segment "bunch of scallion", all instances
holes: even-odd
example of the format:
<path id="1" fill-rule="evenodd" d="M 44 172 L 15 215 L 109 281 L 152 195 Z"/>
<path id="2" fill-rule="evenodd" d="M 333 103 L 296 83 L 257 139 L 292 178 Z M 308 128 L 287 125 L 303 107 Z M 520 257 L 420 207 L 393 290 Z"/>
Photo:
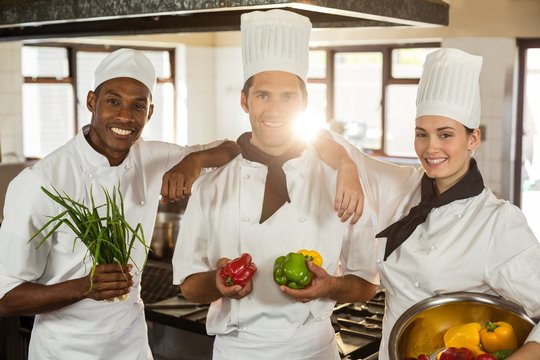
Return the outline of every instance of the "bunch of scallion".
<path id="1" fill-rule="evenodd" d="M 66 194 L 62 195 L 53 187 L 54 193 L 41 186 L 42 190 L 46 195 L 66 210 L 55 216 L 50 216 L 50 220 L 33 235 L 29 242 L 45 231 L 50 225 L 54 224 L 51 230 L 45 233 L 40 242 L 35 246 L 37 250 L 60 226 L 67 225 L 75 234 L 74 243 L 78 238 L 87 247 L 88 253 L 92 258 L 92 268 L 90 274 L 90 286 L 88 291 L 92 291 L 92 280 L 96 265 L 116 263 L 123 265 L 127 264 L 131 259 L 131 252 L 136 241 L 140 242 L 148 253 L 148 247 L 145 242 L 143 229 L 140 223 L 134 228 L 125 221 L 123 197 L 119 189 L 113 188 L 112 193 L 102 186 L 106 203 L 96 207 L 91 188 L 90 190 L 91 208 L 82 202 L 76 201 Z M 127 295 L 113 299 L 112 301 L 119 301 L 127 299 Z M 138 268 L 138 264 L 133 264 Z"/>

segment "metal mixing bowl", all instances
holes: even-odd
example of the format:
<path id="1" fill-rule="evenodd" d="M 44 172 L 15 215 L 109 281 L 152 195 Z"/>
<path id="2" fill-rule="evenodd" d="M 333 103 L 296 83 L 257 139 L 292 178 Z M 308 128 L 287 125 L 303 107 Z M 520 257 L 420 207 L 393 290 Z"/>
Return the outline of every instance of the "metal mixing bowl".
<path id="1" fill-rule="evenodd" d="M 529 318 L 521 307 L 514 303 L 500 297 L 485 294 L 465 292 L 458 292 L 439 295 L 426 299 L 409 308 L 397 321 L 391 332 L 389 342 L 389 354 L 391 360 L 400 360 L 406 357 L 416 357 L 421 354 L 430 355 L 444 348 L 443 336 L 447 329 L 453 326 L 477 321 L 483 325 L 487 322 L 504 321 L 510 323 L 514 328 L 519 344 L 523 343 L 535 324 L 533 320 Z"/>

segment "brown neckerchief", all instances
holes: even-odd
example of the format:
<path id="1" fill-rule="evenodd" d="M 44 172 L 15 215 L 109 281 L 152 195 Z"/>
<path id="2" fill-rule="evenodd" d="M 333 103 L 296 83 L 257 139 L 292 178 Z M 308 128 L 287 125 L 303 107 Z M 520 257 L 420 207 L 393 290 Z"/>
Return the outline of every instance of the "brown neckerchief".
<path id="1" fill-rule="evenodd" d="M 291 159 L 298 157 L 307 145 L 301 141 L 297 141 L 283 154 L 279 156 L 272 156 L 260 150 L 251 143 L 252 133 L 247 131 L 239 137 L 237 142 L 241 149 L 242 155 L 245 159 L 263 164 L 267 166 L 268 170 L 266 179 L 263 203 L 261 215 L 259 222 L 261 224 L 274 214 L 285 202 L 291 202 L 287 188 L 286 175 L 282 167 L 284 163 Z"/>
<path id="2" fill-rule="evenodd" d="M 421 181 L 421 200 L 419 204 L 410 209 L 410 213 L 400 220 L 394 223 L 376 235 L 377 238 L 387 238 L 384 259 L 385 261 L 390 254 L 404 242 L 405 242 L 414 231 L 416 227 L 426 221 L 427 217 L 432 209 L 446 205 L 456 200 L 465 199 L 479 195 L 484 190 L 484 185 L 482 177 L 478 169 L 475 159 L 471 157 L 469 170 L 464 177 L 448 190 L 437 196 L 435 189 L 435 180 L 424 174 Z"/>

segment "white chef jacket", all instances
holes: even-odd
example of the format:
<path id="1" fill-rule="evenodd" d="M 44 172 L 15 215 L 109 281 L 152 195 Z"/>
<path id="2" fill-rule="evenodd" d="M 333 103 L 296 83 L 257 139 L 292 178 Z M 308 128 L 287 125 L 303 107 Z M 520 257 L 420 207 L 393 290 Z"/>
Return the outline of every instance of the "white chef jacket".
<path id="1" fill-rule="evenodd" d="M 263 224 L 259 224 L 266 177 L 267 167 L 239 156 L 217 171 L 201 176 L 197 182 L 185 213 L 173 259 L 174 283 L 179 285 L 189 275 L 214 269 L 218 259 L 222 257 L 235 258 L 245 252 L 250 253 L 259 270 L 253 276 L 253 292 L 240 300 L 222 298 L 212 303 L 206 321 L 208 334 L 215 334 L 214 359 L 285 359 L 289 360 L 312 359 L 339 359 L 330 320 L 335 302 L 329 299 L 319 299 L 304 303 L 298 302 L 285 295 L 273 280 L 273 261 L 279 256 L 302 249 L 315 249 L 323 256 L 323 267 L 330 274 L 353 274 L 375 284 L 379 282 L 375 262 L 375 243 L 370 239 L 362 239 L 360 230 L 340 222 L 333 209 L 336 181 L 335 171 L 320 161 L 313 149 L 307 148 L 301 156 L 284 164 L 291 203 L 286 203 Z"/>
<path id="2" fill-rule="evenodd" d="M 384 360 L 389 359 L 387 343 L 391 330 L 398 318 L 410 307 L 422 300 L 438 294 L 460 291 L 498 294 L 521 305 L 531 317 L 540 317 L 540 245 L 527 224 L 525 217 L 519 209 L 506 201 L 499 199 L 486 187 L 480 195 L 471 198 L 459 200 L 432 210 L 424 223 L 419 225 L 407 240 L 384 261 L 386 238 L 377 239 L 378 247 L 377 262 L 382 284 L 386 291 L 386 308 L 383 324 L 383 335 L 379 359 Z M 348 149 L 359 170 L 365 194 L 366 206 L 376 219 L 374 226 L 375 234 L 407 215 L 410 209 L 419 203 L 421 195 L 420 187 L 423 169 L 398 166 L 373 159 L 334 134 L 335 139 Z M 527 340 L 540 342 L 540 327 L 536 325 Z"/>
<path id="3" fill-rule="evenodd" d="M 163 174 L 191 151 L 201 150 L 202 146 L 184 147 L 162 142 L 146 142 L 140 139 L 133 145 L 128 155 L 120 165 L 111 167 L 106 157 L 95 151 L 87 142 L 82 131 L 63 146 L 31 167 L 26 169 L 10 183 L 6 197 L 3 222 L 0 228 L 0 297 L 25 281 L 48 285 L 82 277 L 90 272 L 92 261 L 80 240 L 75 240 L 74 235 L 67 226 L 60 227 L 57 232 L 37 249 L 35 247 L 43 237 L 39 237 L 28 244 L 29 239 L 48 219 L 64 210 L 41 191 L 40 185 L 50 190 L 54 188 L 76 200 L 91 204 L 89 195 L 92 190 L 96 205 L 105 203 L 101 185 L 110 190 L 119 184 L 124 200 L 126 219 L 131 225 L 142 224 L 147 245 L 150 246 L 158 204 Z M 29 351 L 29 359 L 64 359 L 68 360 L 99 359 L 151 359 L 147 336 L 139 284 L 141 271 L 145 261 L 145 248 L 136 241 L 132 254 L 134 267 L 133 274 L 134 285 L 127 301 L 118 303 L 86 299 L 52 312 L 36 315 Z"/>

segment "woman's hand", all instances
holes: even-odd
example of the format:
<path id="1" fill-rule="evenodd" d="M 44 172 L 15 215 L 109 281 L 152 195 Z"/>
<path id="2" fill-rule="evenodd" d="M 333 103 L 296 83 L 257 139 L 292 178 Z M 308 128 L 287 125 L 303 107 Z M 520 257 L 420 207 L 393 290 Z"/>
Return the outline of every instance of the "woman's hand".
<path id="1" fill-rule="evenodd" d="M 358 221 L 362 214 L 364 202 L 364 196 L 360 182 L 356 166 L 352 160 L 348 159 L 344 159 L 338 169 L 336 192 L 336 195 L 334 203 L 334 208 L 342 222 L 346 222 L 350 217 L 352 226 Z"/>
<path id="2" fill-rule="evenodd" d="M 534 341 L 530 341 L 525 343 L 522 347 L 515 351 L 511 356 L 506 359 L 508 360 L 540 360 L 540 343 Z"/>

